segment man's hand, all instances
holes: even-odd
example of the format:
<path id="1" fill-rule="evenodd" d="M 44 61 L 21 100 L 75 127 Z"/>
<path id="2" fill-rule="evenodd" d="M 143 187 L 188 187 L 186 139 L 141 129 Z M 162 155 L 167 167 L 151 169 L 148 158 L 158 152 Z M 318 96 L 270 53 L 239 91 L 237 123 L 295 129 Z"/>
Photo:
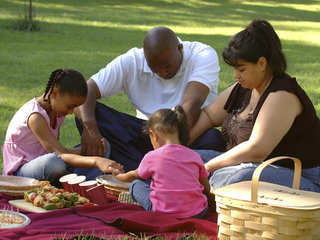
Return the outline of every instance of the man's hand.
<path id="1" fill-rule="evenodd" d="M 106 144 L 101 135 L 98 129 L 95 130 L 92 128 L 89 130 L 85 128 L 84 127 L 82 135 L 82 139 L 81 154 L 87 156 L 99 156 L 103 157 L 105 155 L 106 151 Z"/>
<path id="2" fill-rule="evenodd" d="M 103 145 L 100 140 L 102 137 L 98 128 L 95 116 L 95 112 L 96 102 L 97 99 L 102 98 L 98 87 L 93 79 L 89 79 L 87 82 L 88 90 L 88 94 L 85 103 L 78 107 L 74 109 L 74 113 L 83 126 L 82 139 L 82 147 L 81 154 L 91 156 L 104 156 L 106 151 Z"/>

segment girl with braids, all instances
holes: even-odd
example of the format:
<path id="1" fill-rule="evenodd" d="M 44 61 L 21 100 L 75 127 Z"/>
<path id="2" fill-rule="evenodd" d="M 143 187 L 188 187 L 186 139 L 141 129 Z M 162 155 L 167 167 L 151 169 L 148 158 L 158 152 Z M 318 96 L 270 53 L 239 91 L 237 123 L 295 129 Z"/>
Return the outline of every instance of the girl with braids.
<path id="1" fill-rule="evenodd" d="M 78 155 L 81 151 L 80 147 L 76 148 L 66 148 L 61 145 L 58 140 L 60 127 L 64 120 L 67 114 L 72 114 L 75 108 L 79 106 L 85 102 L 87 94 L 87 85 L 85 79 L 82 74 L 78 71 L 70 69 L 58 69 L 53 71 L 48 81 L 45 93 L 41 96 L 30 100 L 19 109 L 12 119 L 7 130 L 5 141 L 2 147 L 3 157 L 3 174 L 21 176 L 34 178 L 40 180 L 48 180 L 54 185 L 59 186 L 59 178 L 64 175 L 73 172 L 80 174 L 86 175 L 88 179 L 93 179 L 104 172 L 111 172 L 112 167 L 122 170 L 120 165 L 109 159 L 98 157 L 86 157 Z M 106 144 L 103 139 L 102 141 L 106 149 Z M 108 149 L 109 154 L 111 149 Z"/>
<path id="2" fill-rule="evenodd" d="M 300 189 L 309 191 L 320 192 L 320 121 L 316 114 L 313 104 L 296 80 L 285 73 L 287 64 L 282 49 L 280 40 L 270 23 L 264 20 L 254 20 L 244 29 L 231 38 L 223 53 L 224 61 L 234 69 L 234 77 L 237 81 L 218 96 L 218 98 L 202 110 L 198 121 L 190 131 L 190 143 L 206 130 L 214 126 L 222 126 L 222 133 L 228 144 L 226 152 L 222 153 L 207 150 L 199 151 L 204 161 L 208 161 L 205 165 L 208 171 L 213 173 L 209 180 L 213 189 L 237 182 L 251 180 L 253 172 L 260 163 L 273 157 L 286 156 L 295 157 L 301 160 L 302 166 L 302 174 Z M 263 171 L 260 180 L 286 186 L 291 187 L 294 172 L 292 162 L 286 159 L 269 166 Z"/>
<path id="3" fill-rule="evenodd" d="M 128 182 L 133 181 L 130 186 L 130 192 L 132 199 L 138 202 L 145 210 L 150 211 L 162 212 L 177 218 L 185 218 L 190 217 L 203 218 L 206 214 L 208 207 L 208 202 L 205 194 L 209 194 L 210 190 L 208 179 L 209 174 L 198 154 L 185 146 L 188 142 L 189 136 L 189 132 L 186 114 L 181 106 L 177 105 L 174 110 L 168 109 L 161 109 L 152 114 L 146 123 L 145 132 L 149 134 L 154 150 L 149 152 L 145 155 L 137 169 L 123 174 L 116 171 L 113 173 L 118 180 Z"/>

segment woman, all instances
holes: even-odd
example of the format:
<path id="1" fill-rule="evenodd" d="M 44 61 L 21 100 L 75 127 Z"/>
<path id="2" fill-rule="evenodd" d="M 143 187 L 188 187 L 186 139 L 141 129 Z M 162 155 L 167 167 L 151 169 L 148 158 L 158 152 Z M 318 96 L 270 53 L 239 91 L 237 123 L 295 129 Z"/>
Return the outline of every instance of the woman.
<path id="1" fill-rule="evenodd" d="M 223 153 L 211 151 L 198 150 L 204 161 L 208 161 L 205 165 L 208 171 L 213 173 L 210 179 L 211 186 L 215 189 L 230 184 L 241 181 L 251 180 L 253 171 L 262 161 L 278 156 L 287 156 L 296 157 L 301 160 L 303 168 L 300 189 L 309 191 L 320 192 L 320 166 L 320 121 L 310 100 L 295 80 L 285 73 L 286 67 L 286 61 L 280 41 L 272 26 L 266 20 L 254 20 L 243 30 L 230 39 L 228 46 L 224 49 L 223 54 L 224 61 L 234 69 L 234 77 L 238 81 L 220 94 L 218 98 L 202 110 L 200 117 L 190 134 L 190 143 L 207 129 L 215 126 L 221 126 L 223 135 L 228 143 L 227 151 Z M 259 180 L 287 186 L 292 186 L 293 165 L 288 159 L 267 167 L 262 173 Z"/>

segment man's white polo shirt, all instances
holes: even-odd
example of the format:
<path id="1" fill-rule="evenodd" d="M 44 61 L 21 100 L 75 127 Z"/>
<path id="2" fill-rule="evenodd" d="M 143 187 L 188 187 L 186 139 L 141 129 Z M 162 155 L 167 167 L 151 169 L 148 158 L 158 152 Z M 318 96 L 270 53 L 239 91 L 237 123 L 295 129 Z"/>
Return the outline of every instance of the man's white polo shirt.
<path id="1" fill-rule="evenodd" d="M 151 71 L 147 64 L 144 56 L 143 49 L 133 48 L 126 53 L 117 57 L 103 68 L 97 73 L 91 77 L 97 85 L 100 91 L 102 98 L 107 98 L 122 92 L 126 93 L 130 101 L 137 111 L 137 117 L 146 119 L 155 111 L 162 108 L 173 108 L 178 104 L 182 104 L 184 92 L 188 82 L 194 81 L 201 82 L 209 88 L 210 92 L 205 102 L 202 107 L 206 106 L 216 98 L 218 94 L 219 71 L 220 71 L 219 63 L 217 54 L 215 50 L 206 44 L 195 42 L 182 41 L 183 47 L 183 60 L 179 70 L 173 78 L 169 79 L 163 79 Z"/>

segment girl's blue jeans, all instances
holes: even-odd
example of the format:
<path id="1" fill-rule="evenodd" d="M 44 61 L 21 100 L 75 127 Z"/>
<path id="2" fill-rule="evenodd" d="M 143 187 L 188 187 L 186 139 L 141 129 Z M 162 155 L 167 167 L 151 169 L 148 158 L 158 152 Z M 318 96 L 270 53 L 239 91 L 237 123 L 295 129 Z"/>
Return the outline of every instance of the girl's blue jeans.
<path id="1" fill-rule="evenodd" d="M 142 180 L 141 179 L 135 180 L 130 184 L 130 190 L 129 190 L 131 197 L 134 201 L 136 201 L 147 211 L 153 211 L 152 208 L 152 203 L 150 199 L 150 195 L 151 191 L 150 186 L 151 182 L 151 178 Z M 208 205 L 203 211 L 198 214 L 195 215 L 191 217 L 201 219 L 205 217 L 208 210 Z"/>
<path id="2" fill-rule="evenodd" d="M 225 167 L 221 169 L 216 170 L 209 178 L 210 185 L 215 189 L 231 184 L 243 181 L 250 181 L 252 177 L 254 171 L 259 164 L 260 163 L 241 163 L 240 165 Z M 261 174 L 259 181 L 268 182 L 285 186 L 292 187 L 293 178 L 295 170 L 272 164 L 264 169 Z M 306 169 L 302 169 L 301 179 L 300 186 L 300 190 L 310 191 L 315 192 L 320 192 L 320 166 L 312 168 Z M 208 162 L 211 159 L 223 153 L 212 150 L 194 150 L 199 153 L 204 163 Z"/>
<path id="3" fill-rule="evenodd" d="M 104 174 L 100 169 L 96 168 L 75 168 L 71 167 L 64 162 L 56 153 L 47 153 L 49 154 L 42 155 L 19 167 L 13 175 L 33 178 L 39 180 L 50 180 L 51 184 L 57 187 L 61 188 L 61 185 L 59 181 L 60 177 L 70 173 L 75 173 L 79 175 L 83 175 L 86 176 L 86 180 L 95 180 L 97 176 Z M 106 141 L 107 151 L 104 157 L 109 159 L 110 153 L 110 145 L 108 141 Z"/>

